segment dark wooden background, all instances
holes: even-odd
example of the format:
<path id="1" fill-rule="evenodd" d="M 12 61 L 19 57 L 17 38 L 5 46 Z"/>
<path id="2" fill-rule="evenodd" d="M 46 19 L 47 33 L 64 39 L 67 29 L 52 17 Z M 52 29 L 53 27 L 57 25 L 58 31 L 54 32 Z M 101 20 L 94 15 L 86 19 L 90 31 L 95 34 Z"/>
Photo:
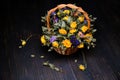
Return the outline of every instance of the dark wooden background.
<path id="1" fill-rule="evenodd" d="M 12 1 L 14 0 L 9 0 L 7 1 L 1 1 L 0 4 L 0 80 L 120 80 L 120 27 L 120 17 L 119 6 L 120 8 L 119 0 L 87 0 L 64 0 L 66 1 L 61 0 L 57 1 L 53 0 L 45 0 L 41 1 L 31 0 L 26 1 L 18 0 Z M 83 63 L 82 55 L 80 50 L 75 54 L 69 56 L 65 56 L 59 55 L 53 51 L 51 52 L 47 52 L 46 47 L 42 47 L 39 40 L 39 36 L 32 37 L 24 48 L 20 49 L 18 47 L 20 44 L 20 39 L 25 39 L 31 34 L 35 34 L 40 35 L 41 33 L 41 27 L 43 24 L 40 19 L 47 11 L 48 10 L 56 6 L 61 3 L 76 3 L 77 6 L 81 6 L 84 10 L 96 17 L 97 17 L 97 20 L 95 24 L 95 28 L 99 31 L 95 34 L 96 39 L 97 37 L 96 48 L 86 51 L 84 51 L 86 56 L 88 67 L 85 71 L 80 71 L 78 67 L 79 65 Z M 64 72 L 56 72 L 56 71 L 42 65 L 43 61 L 49 61 L 57 66 L 62 68 Z M 32 53 L 36 56 L 33 58 L 29 57 Z M 43 59 L 39 58 L 42 54 L 46 57 Z M 76 58 L 78 61 L 76 64 L 74 61 Z"/>

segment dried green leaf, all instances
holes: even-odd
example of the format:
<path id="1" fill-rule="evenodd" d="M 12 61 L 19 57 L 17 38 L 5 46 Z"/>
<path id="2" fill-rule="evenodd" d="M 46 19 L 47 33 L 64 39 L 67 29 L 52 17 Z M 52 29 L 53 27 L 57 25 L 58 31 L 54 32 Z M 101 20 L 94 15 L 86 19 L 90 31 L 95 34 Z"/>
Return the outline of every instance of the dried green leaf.
<path id="1" fill-rule="evenodd" d="M 90 18 L 92 18 L 92 15 L 89 15 Z"/>
<path id="2" fill-rule="evenodd" d="M 68 33 L 67 37 L 71 37 L 69 36 L 74 35 L 69 33 Z"/>
<path id="3" fill-rule="evenodd" d="M 56 71 L 60 71 L 60 69 L 56 67 L 54 68 Z"/>
<path id="4" fill-rule="evenodd" d="M 49 53 L 51 51 L 55 48 L 52 47 L 51 46 L 48 50 Z"/>
<path id="5" fill-rule="evenodd" d="M 55 69 L 55 65 L 50 63 L 49 62 L 49 66 L 51 69 Z"/>
<path id="6" fill-rule="evenodd" d="M 96 42 L 96 39 L 94 38 L 91 40 L 94 42 Z"/>
<path id="7" fill-rule="evenodd" d="M 49 49 L 48 48 L 48 52 L 51 52 L 53 50 Z"/>
<path id="8" fill-rule="evenodd" d="M 95 21 L 97 18 L 98 17 L 94 17 L 93 20 Z"/>
<path id="9" fill-rule="evenodd" d="M 97 29 L 93 29 L 92 32 L 93 33 L 97 31 Z"/>
<path id="10" fill-rule="evenodd" d="M 45 37 L 48 41 L 50 38 L 50 36 L 46 35 L 45 36 Z"/>
<path id="11" fill-rule="evenodd" d="M 89 26 L 93 27 L 95 25 L 92 24 Z"/>
<path id="12" fill-rule="evenodd" d="M 66 24 L 63 20 L 61 23 L 61 27 L 65 27 L 66 25 Z"/>
<path id="13" fill-rule="evenodd" d="M 70 17 L 68 17 L 68 21 L 66 22 L 70 23 L 73 19 Z"/>
<path id="14" fill-rule="evenodd" d="M 46 17 L 44 16 L 41 17 L 42 20 L 46 20 Z"/>
<path id="15" fill-rule="evenodd" d="M 42 26 L 42 28 L 43 32 L 48 30 L 47 27 Z"/>
<path id="16" fill-rule="evenodd" d="M 87 49 L 90 49 L 90 46 L 87 46 Z"/>

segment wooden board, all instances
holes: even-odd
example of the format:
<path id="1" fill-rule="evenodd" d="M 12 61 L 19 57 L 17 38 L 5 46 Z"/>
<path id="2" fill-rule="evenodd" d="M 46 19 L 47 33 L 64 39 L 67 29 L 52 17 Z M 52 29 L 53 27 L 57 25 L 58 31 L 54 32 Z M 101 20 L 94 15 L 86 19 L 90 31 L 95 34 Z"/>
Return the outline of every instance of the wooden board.
<path id="1" fill-rule="evenodd" d="M 81 71 L 78 67 L 79 65 L 83 63 L 83 58 L 81 54 L 81 50 L 74 54 L 69 56 L 63 56 L 58 54 L 54 51 L 50 52 L 47 52 L 47 48 L 46 47 L 42 47 L 40 42 L 39 40 L 39 36 L 35 36 L 30 39 L 25 47 L 20 49 L 19 47 L 18 47 L 20 43 L 20 39 L 26 39 L 30 34 L 34 34 L 39 35 L 42 33 L 41 30 L 41 25 L 43 25 L 40 21 L 40 17 L 44 15 L 46 11 L 54 7 L 58 4 L 63 3 L 59 1 L 55 2 L 45 0 L 45 1 L 42 2 L 32 1 L 27 2 L 23 1 L 16 1 L 14 4 L 14 1 L 10 1 L 4 2 L 4 4 L 3 9 L 6 10 L 2 12 L 1 19 L 1 26 L 3 26 L 3 28 L 1 28 L 0 37 L 0 43 L 1 41 L 0 50 L 1 48 L 0 55 L 0 80 L 120 80 L 120 34 L 119 30 L 120 22 L 120 18 L 118 10 L 118 5 L 119 5 L 117 0 L 112 1 L 108 1 L 108 0 L 104 3 L 99 1 L 74 1 L 78 6 L 82 6 L 86 11 L 92 14 L 98 18 L 95 24 L 95 26 L 98 30 L 95 35 L 96 39 L 97 37 L 96 48 L 86 51 L 84 49 L 84 51 L 86 58 L 88 67 L 85 71 Z M 49 68 L 50 67 L 43 66 L 43 62 L 47 61 L 62 69 L 63 72 L 58 72 Z M 44 56 L 46 58 L 41 59 L 40 56 Z M 32 54 L 36 56 L 33 58 L 31 57 Z M 76 58 L 78 62 L 76 64 L 75 62 Z M 73 3 L 73 2 L 68 1 L 68 2 Z M 110 6 L 114 6 L 110 8 L 109 9 Z M 111 9 L 113 10 L 111 13 Z"/>

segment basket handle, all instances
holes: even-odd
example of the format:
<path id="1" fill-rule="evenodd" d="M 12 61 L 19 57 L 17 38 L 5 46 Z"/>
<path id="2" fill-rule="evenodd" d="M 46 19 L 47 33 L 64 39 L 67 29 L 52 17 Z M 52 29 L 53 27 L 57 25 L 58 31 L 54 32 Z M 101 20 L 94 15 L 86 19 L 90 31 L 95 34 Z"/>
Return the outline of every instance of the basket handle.
<path id="1" fill-rule="evenodd" d="M 78 7 L 72 4 L 61 4 L 56 7 L 48 11 L 48 13 L 46 17 L 47 23 L 47 27 L 49 31 L 50 29 L 50 22 L 49 24 L 50 18 L 50 14 L 55 11 L 55 10 L 65 8 L 63 7 L 68 7 L 73 9 L 77 9 L 78 11 L 82 12 L 86 19 L 88 23 L 88 28 L 90 28 L 90 20 L 88 16 L 87 12 L 86 12 L 80 7 Z"/>

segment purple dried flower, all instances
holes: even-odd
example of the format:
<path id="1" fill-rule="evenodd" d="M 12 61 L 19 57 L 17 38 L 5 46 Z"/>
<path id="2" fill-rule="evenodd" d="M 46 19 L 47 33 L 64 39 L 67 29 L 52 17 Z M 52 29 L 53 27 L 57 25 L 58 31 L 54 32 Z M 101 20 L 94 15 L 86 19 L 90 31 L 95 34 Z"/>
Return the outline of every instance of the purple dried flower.
<path id="1" fill-rule="evenodd" d="M 73 46 L 75 47 L 79 45 L 80 43 L 76 38 L 75 40 L 71 40 Z"/>
<path id="2" fill-rule="evenodd" d="M 56 15 L 56 12 L 52 12 L 51 14 L 52 16 Z"/>
<path id="3" fill-rule="evenodd" d="M 58 22 L 58 18 L 57 17 L 53 20 L 55 24 L 56 23 Z"/>
<path id="4" fill-rule="evenodd" d="M 75 47 L 79 45 L 80 43 L 73 34 L 70 38 L 70 40 L 73 46 Z"/>
<path id="5" fill-rule="evenodd" d="M 84 24 L 87 24 L 87 20 L 84 20 Z"/>
<path id="6" fill-rule="evenodd" d="M 68 10 L 69 8 L 68 7 L 64 7 L 64 8 L 61 9 L 63 10 Z"/>
<path id="7" fill-rule="evenodd" d="M 56 36 L 52 36 L 50 39 L 50 41 L 51 43 L 55 41 L 57 39 Z"/>
<path id="8" fill-rule="evenodd" d="M 77 38 L 73 35 L 69 37 L 71 38 L 69 39 L 73 39 Z"/>

